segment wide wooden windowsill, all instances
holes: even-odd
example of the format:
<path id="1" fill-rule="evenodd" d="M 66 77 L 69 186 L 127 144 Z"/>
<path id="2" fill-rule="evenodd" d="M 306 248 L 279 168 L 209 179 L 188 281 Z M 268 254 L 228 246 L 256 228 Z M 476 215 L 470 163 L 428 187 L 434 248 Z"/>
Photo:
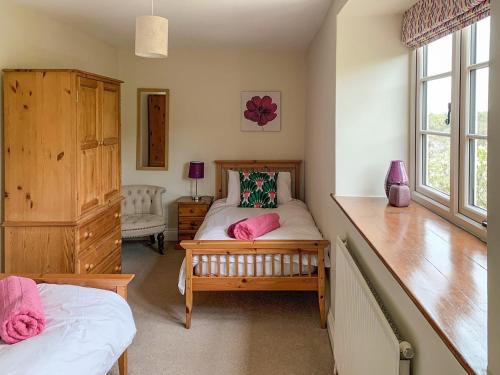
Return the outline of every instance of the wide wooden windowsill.
<path id="1" fill-rule="evenodd" d="M 388 206 L 386 198 L 351 197 L 331 196 L 333 198 L 432 326 L 467 372 L 481 374 L 486 373 L 487 365 L 487 252 L 485 243 L 415 202 L 405 209 Z"/>

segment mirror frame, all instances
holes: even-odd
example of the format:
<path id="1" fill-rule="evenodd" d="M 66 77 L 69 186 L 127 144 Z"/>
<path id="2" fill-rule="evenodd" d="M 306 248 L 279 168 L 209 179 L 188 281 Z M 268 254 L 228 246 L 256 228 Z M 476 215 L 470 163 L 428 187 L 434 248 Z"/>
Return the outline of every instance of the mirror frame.
<path id="1" fill-rule="evenodd" d="M 137 88 L 137 124 L 136 157 L 136 170 L 168 170 L 169 139 L 169 89 L 149 88 Z M 144 166 L 141 162 L 142 158 L 141 139 L 142 130 L 141 127 L 141 115 L 142 111 L 141 104 L 141 95 L 145 92 L 158 92 L 165 93 L 166 106 L 165 127 L 165 167 L 156 167 Z"/>

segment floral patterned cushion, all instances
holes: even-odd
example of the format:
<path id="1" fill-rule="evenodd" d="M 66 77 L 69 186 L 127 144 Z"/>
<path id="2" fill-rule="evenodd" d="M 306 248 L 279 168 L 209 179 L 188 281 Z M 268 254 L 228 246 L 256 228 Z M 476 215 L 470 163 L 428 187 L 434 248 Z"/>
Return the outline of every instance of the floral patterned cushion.
<path id="1" fill-rule="evenodd" d="M 251 171 L 253 172 L 244 171 L 240 173 L 240 207 L 265 208 L 277 208 L 277 184 L 278 172 L 267 172 Z"/>

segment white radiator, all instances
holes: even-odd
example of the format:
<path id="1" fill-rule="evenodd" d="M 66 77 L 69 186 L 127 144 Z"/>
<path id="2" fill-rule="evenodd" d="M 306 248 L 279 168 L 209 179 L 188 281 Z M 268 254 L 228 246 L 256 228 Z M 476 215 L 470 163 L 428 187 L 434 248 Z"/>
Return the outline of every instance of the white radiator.
<path id="1" fill-rule="evenodd" d="M 409 375 L 410 371 L 409 360 L 399 358 L 412 358 L 413 352 L 410 345 L 405 342 L 401 342 L 402 351 L 398 339 L 370 288 L 342 240 L 337 237 L 335 303 L 335 319 L 333 337 L 333 343 L 336 369 L 339 375 Z"/>

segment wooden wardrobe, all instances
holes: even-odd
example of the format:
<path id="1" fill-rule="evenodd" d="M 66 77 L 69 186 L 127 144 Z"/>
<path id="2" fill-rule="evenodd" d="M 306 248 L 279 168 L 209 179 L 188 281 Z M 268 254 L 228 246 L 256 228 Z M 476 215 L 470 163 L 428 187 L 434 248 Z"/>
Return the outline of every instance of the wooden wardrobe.
<path id="1" fill-rule="evenodd" d="M 120 81 L 77 70 L 48 70 L 29 69 L 25 70 L 4 70 L 3 87 L 4 113 L 4 247 L 5 273 L 119 273 L 121 269 L 121 241 L 120 220 L 121 196 L 120 147 Z"/>

